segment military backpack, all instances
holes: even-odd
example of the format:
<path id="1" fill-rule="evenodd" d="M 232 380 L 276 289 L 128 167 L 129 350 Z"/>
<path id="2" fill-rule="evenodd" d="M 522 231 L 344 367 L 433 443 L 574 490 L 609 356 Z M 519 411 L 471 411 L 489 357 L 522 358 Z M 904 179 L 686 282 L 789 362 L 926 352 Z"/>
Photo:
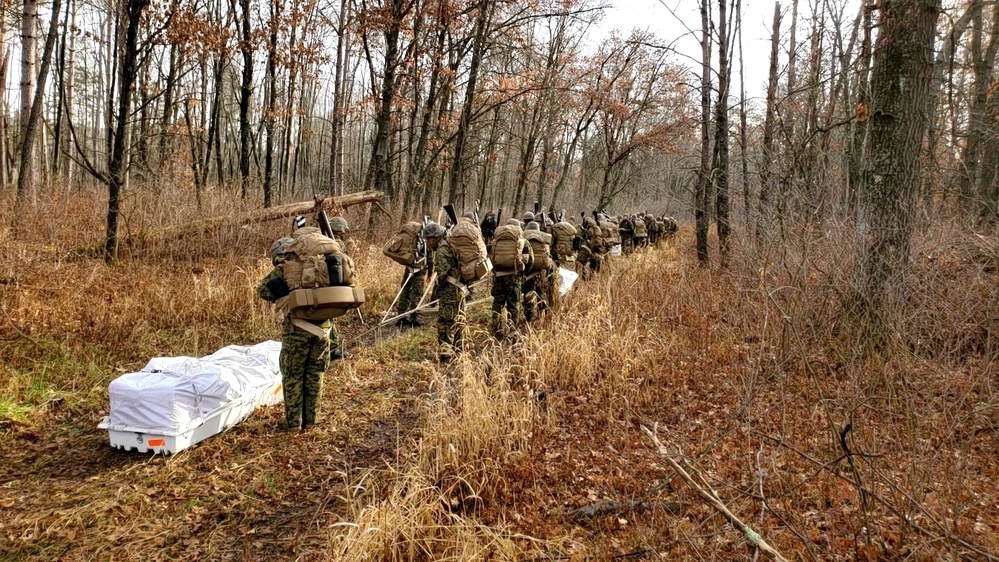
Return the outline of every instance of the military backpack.
<path id="1" fill-rule="evenodd" d="M 494 267 L 498 270 L 502 271 L 523 272 L 525 267 L 523 252 L 526 243 L 521 227 L 514 225 L 504 225 L 496 229 L 493 240 L 492 249 L 492 259 Z"/>
<path id="2" fill-rule="evenodd" d="M 466 283 L 474 282 L 482 278 L 491 271 L 493 266 L 489 259 L 479 226 L 470 221 L 460 220 L 453 226 L 447 239 L 447 243 L 454 251 L 459 263 L 459 270 L 460 280 Z"/>
<path id="3" fill-rule="evenodd" d="M 539 231 L 526 231 L 524 237 L 531 246 L 534 258 L 530 273 L 549 269 L 552 265 L 551 250 L 552 235 Z"/>
<path id="4" fill-rule="evenodd" d="M 419 256 L 420 233 L 423 226 L 418 222 L 412 221 L 404 224 L 396 234 L 391 237 L 383 248 L 383 254 L 398 263 L 408 267 L 415 267 Z"/>
<path id="5" fill-rule="evenodd" d="M 573 239 L 577 233 L 576 228 L 571 223 L 564 221 L 555 223 L 552 227 L 555 247 L 555 251 L 560 258 L 567 258 L 572 256 L 576 253 L 573 248 Z"/>

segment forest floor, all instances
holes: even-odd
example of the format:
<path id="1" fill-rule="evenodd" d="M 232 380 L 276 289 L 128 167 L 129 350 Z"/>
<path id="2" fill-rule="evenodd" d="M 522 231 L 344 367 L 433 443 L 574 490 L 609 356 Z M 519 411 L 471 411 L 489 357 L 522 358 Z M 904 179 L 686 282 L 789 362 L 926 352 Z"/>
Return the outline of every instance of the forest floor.
<path id="1" fill-rule="evenodd" d="M 617 259 L 595 280 L 580 282 L 558 312 L 513 340 L 498 342 L 487 336 L 487 309 L 470 312 L 471 352 L 447 368 L 436 363 L 434 325 L 411 331 L 370 330 L 392 299 L 401 274 L 374 246 L 352 242 L 368 299 L 363 320 L 351 315 L 338 323 L 352 356 L 327 372 L 321 424 L 303 435 L 282 432 L 282 407 L 261 408 L 241 425 L 171 457 L 114 451 L 97 425 L 108 409 L 107 383 L 156 356 L 203 355 L 228 344 L 247 344 L 280 337 L 266 306 L 254 299 L 252 287 L 270 265 L 262 255 L 275 231 L 243 229 L 191 244 L 182 252 L 164 247 L 125 257 L 113 266 L 65 251 L 81 241 L 3 240 L 0 385 L 0 560 L 677 560 L 753 559 L 757 551 L 671 468 L 666 453 L 789 560 L 989 559 L 999 553 L 999 389 L 995 385 L 997 277 L 951 251 L 915 268 L 931 287 L 918 321 L 935 323 L 935 331 L 907 333 L 905 349 L 875 354 L 848 336 L 828 286 L 840 280 L 826 268 L 836 255 L 772 273 L 748 256 L 728 273 L 695 267 L 690 230 L 659 247 Z M 655 428 L 667 451 L 657 451 L 641 427 Z"/>

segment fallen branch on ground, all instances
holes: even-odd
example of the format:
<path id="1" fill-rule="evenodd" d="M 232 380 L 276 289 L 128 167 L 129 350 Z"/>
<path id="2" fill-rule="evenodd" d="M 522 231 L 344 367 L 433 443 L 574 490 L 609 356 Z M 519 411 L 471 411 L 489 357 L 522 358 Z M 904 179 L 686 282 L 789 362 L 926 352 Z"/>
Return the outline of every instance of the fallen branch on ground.
<path id="1" fill-rule="evenodd" d="M 351 206 L 368 203 L 378 203 L 384 194 L 378 191 L 363 191 L 342 196 L 322 198 L 308 201 L 292 203 L 261 209 L 238 215 L 215 217 L 156 230 L 141 231 L 135 234 L 121 237 L 118 244 L 122 247 L 136 249 L 158 243 L 200 235 L 227 225 L 239 226 L 276 220 L 323 209 L 335 212 Z M 72 254 L 95 255 L 104 253 L 104 241 L 96 244 L 72 250 Z"/>
<path id="2" fill-rule="evenodd" d="M 713 491 L 707 491 L 678 463 L 672 459 L 668 450 L 659 440 L 654 431 L 642 425 L 642 430 L 652 441 L 657 451 L 671 466 L 694 490 L 743 534 L 748 542 L 779 562 L 789 562 L 780 553 L 766 542 L 760 535 L 731 512 Z"/>

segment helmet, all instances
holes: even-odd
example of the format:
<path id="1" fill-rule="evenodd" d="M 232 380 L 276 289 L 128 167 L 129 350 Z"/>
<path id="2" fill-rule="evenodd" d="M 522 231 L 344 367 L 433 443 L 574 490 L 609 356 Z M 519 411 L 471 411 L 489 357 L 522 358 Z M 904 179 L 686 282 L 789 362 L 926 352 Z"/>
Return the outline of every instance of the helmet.
<path id="1" fill-rule="evenodd" d="M 287 251 L 293 240 L 291 237 L 285 236 L 275 240 L 270 249 L 270 256 L 272 261 L 272 265 L 277 266 L 283 261 L 283 256 Z"/>
<path id="2" fill-rule="evenodd" d="M 534 220 L 535 216 L 533 212 L 528 211 L 524 213 L 523 218 L 523 222 L 528 223 Z"/>
<path id="3" fill-rule="evenodd" d="M 463 215 L 464 218 L 473 219 L 474 221 L 475 217 L 475 213 L 471 211 L 467 211 L 469 212 L 465 212 Z"/>
<path id="4" fill-rule="evenodd" d="M 530 231 L 540 231 L 540 226 L 536 221 L 532 221 L 527 224 L 525 230 Z"/>
<path id="5" fill-rule="evenodd" d="M 505 223 L 505 225 L 516 226 L 520 227 L 521 226 L 521 222 L 517 219 L 513 218 L 509 218 Z"/>
<path id="6" fill-rule="evenodd" d="M 349 230 L 347 220 L 341 216 L 335 216 L 330 219 L 330 226 L 331 230 L 335 233 L 347 232 Z"/>
<path id="7" fill-rule="evenodd" d="M 444 228 L 440 225 L 434 222 L 429 222 L 423 229 L 422 234 L 424 238 L 439 238 L 444 237 L 446 232 Z"/>

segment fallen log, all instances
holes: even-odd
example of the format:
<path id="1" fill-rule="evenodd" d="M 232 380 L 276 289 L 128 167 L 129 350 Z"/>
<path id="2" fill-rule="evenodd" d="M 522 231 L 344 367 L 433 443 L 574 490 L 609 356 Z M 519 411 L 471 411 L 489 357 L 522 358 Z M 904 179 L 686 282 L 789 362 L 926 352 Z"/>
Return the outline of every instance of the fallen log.
<path id="1" fill-rule="evenodd" d="M 595 518 L 610 515 L 619 516 L 634 513 L 640 514 L 658 508 L 675 516 L 681 515 L 683 510 L 683 504 L 672 502 L 628 501 L 620 502 L 612 500 L 602 500 L 576 509 L 569 513 L 570 518 L 577 522 L 591 520 Z"/>
<path id="2" fill-rule="evenodd" d="M 285 204 L 253 211 L 234 216 L 213 217 L 190 223 L 153 230 L 142 230 L 136 233 L 119 238 L 119 247 L 134 250 L 158 243 L 201 235 L 226 225 L 244 226 L 250 224 L 272 221 L 297 215 L 326 210 L 334 214 L 338 214 L 348 207 L 366 203 L 377 203 L 383 196 L 383 192 L 370 190 L 335 197 L 319 198 L 309 201 Z M 104 250 L 104 241 L 96 244 L 72 250 L 71 253 L 90 255 L 101 255 Z"/>

